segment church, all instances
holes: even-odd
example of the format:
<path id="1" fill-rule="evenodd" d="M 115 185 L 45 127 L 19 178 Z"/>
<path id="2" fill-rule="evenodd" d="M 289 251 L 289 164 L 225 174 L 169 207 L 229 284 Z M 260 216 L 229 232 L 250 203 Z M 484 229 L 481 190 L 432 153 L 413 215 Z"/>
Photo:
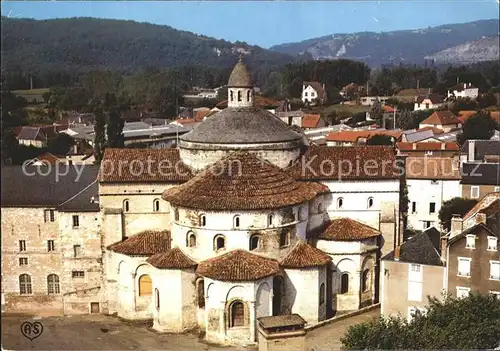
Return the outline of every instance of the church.
<path id="1" fill-rule="evenodd" d="M 103 250 L 100 295 L 102 311 L 130 320 L 152 319 L 154 329 L 160 332 L 182 332 L 201 328 L 207 341 L 223 344 L 249 344 L 257 341 L 257 321 L 259 317 L 298 313 L 310 326 L 342 312 L 352 311 L 379 302 L 379 260 L 382 254 L 392 251 L 400 242 L 399 221 L 400 176 L 394 170 L 396 156 L 392 148 L 379 146 L 333 147 L 309 145 L 306 138 L 268 111 L 253 106 L 255 98 L 251 76 L 241 58 L 231 73 L 228 84 L 228 107 L 207 118 L 196 128 L 181 137 L 177 149 L 106 149 L 98 176 L 101 246 Z M 369 160 L 378 166 L 352 168 L 348 164 L 362 164 Z"/>

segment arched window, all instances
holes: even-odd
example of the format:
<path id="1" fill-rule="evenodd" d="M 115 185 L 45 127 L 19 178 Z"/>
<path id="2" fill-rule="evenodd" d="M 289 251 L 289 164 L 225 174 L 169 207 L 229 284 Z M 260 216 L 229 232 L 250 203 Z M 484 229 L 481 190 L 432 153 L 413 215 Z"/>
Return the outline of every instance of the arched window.
<path id="1" fill-rule="evenodd" d="M 220 235 L 215 236 L 214 241 L 214 250 L 216 251 L 225 248 L 225 238 L 223 235 L 219 234 Z"/>
<path id="2" fill-rule="evenodd" d="M 369 197 L 367 201 L 367 208 L 369 208 L 373 207 L 374 201 L 373 197 Z"/>
<path id="3" fill-rule="evenodd" d="M 362 291 L 364 292 L 370 290 L 370 271 L 369 269 L 365 269 L 363 272 L 362 277 Z"/>
<path id="4" fill-rule="evenodd" d="M 129 200 L 127 199 L 123 201 L 123 211 L 125 212 L 129 212 L 130 209 Z"/>
<path id="5" fill-rule="evenodd" d="M 175 221 L 179 221 L 179 210 L 176 208 L 174 211 L 174 219 Z"/>
<path id="6" fill-rule="evenodd" d="M 269 214 L 268 217 L 268 226 L 272 226 L 274 221 L 274 217 L 273 214 Z"/>
<path id="7" fill-rule="evenodd" d="M 155 199 L 153 202 L 153 211 L 155 212 L 159 212 L 160 210 L 160 201 L 159 199 Z"/>
<path id="8" fill-rule="evenodd" d="M 349 289 L 349 274 L 347 273 L 343 273 L 341 276 L 341 284 L 340 293 L 343 294 L 348 293 Z"/>
<path id="9" fill-rule="evenodd" d="M 317 211 L 318 213 L 322 213 L 323 211 L 323 207 L 321 202 L 319 203 L 318 203 L 317 207 Z"/>
<path id="10" fill-rule="evenodd" d="M 239 228 L 240 226 L 240 219 L 239 215 L 235 215 L 237 216 L 234 216 L 233 220 L 233 224 L 234 228 Z"/>
<path id="11" fill-rule="evenodd" d="M 343 207 L 343 203 L 344 201 L 342 197 L 339 197 L 337 200 L 337 208 L 340 209 Z"/>
<path id="12" fill-rule="evenodd" d="M 234 301 L 230 306 L 230 320 L 229 327 L 235 327 L 244 326 L 244 307 L 243 302 L 239 301 Z"/>
<path id="13" fill-rule="evenodd" d="M 150 276 L 145 274 L 139 277 L 139 296 L 151 296 L 152 294 L 152 281 Z"/>
<path id="14" fill-rule="evenodd" d="M 32 292 L 31 277 L 27 274 L 21 274 L 19 277 L 19 284 L 20 294 L 31 294 Z"/>
<path id="15" fill-rule="evenodd" d="M 205 306 L 205 302 L 204 285 L 204 281 L 203 279 L 199 279 L 198 281 L 197 288 L 198 306 L 200 308 L 204 308 Z"/>
<path id="16" fill-rule="evenodd" d="M 240 90 L 239 89 L 237 93 L 238 99 L 238 101 L 241 102 L 242 100 L 242 94 Z"/>
<path id="17" fill-rule="evenodd" d="M 230 101 L 233 101 L 234 99 L 233 92 L 234 91 L 230 90 Z"/>
<path id="18" fill-rule="evenodd" d="M 261 239 L 259 235 L 255 234 L 251 236 L 249 242 L 249 250 L 251 251 L 259 248 L 260 246 L 260 241 Z"/>
<path id="19" fill-rule="evenodd" d="M 186 240 L 186 246 L 189 247 L 195 247 L 196 245 L 196 235 L 191 231 L 187 233 Z"/>
<path id="20" fill-rule="evenodd" d="M 202 227 L 206 226 L 206 216 L 207 215 L 201 214 L 199 218 L 200 226 Z"/>
<path id="21" fill-rule="evenodd" d="M 158 311 L 159 311 L 160 307 L 160 298 L 159 291 L 156 287 L 155 289 L 155 306 Z"/>
<path id="22" fill-rule="evenodd" d="M 322 305 L 325 301 L 325 284 L 323 283 L 322 282 L 320 286 L 319 297 L 319 304 Z"/>
<path id="23" fill-rule="evenodd" d="M 251 90 L 248 90 L 247 93 L 247 101 L 250 102 L 251 98 Z"/>
<path id="24" fill-rule="evenodd" d="M 59 278 L 58 275 L 54 274 L 51 274 L 47 276 L 47 284 L 48 294 L 59 294 L 60 292 Z"/>

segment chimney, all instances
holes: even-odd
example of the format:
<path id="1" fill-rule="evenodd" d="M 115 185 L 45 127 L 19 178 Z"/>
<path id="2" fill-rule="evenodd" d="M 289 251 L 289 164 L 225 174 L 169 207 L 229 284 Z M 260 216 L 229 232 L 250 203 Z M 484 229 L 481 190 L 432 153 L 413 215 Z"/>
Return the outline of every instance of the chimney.
<path id="1" fill-rule="evenodd" d="M 445 150 L 446 148 L 446 143 L 442 142 L 444 143 L 441 143 L 441 150 Z"/>
<path id="2" fill-rule="evenodd" d="M 468 161 L 474 161 L 475 159 L 475 141 L 473 140 L 469 140 L 468 143 Z"/>
<path id="3" fill-rule="evenodd" d="M 481 224 L 479 223 L 486 224 L 486 217 L 487 217 L 485 213 L 478 212 L 475 217 L 476 221 L 476 224 Z"/>
<path id="4" fill-rule="evenodd" d="M 451 220 L 451 233 L 450 238 L 455 236 L 459 234 L 463 231 L 463 220 L 460 216 L 459 214 L 453 214 L 453 216 Z"/>
<path id="5" fill-rule="evenodd" d="M 467 83 L 464 83 L 464 89 L 467 88 Z"/>
<path id="6" fill-rule="evenodd" d="M 417 149 L 417 144 L 416 143 L 412 143 L 412 149 L 415 150 Z"/>
<path id="7" fill-rule="evenodd" d="M 443 261 L 447 260 L 446 259 L 446 251 L 448 242 L 448 238 L 446 236 L 442 236 L 441 239 L 441 254 L 440 252 Z"/>
<path id="8" fill-rule="evenodd" d="M 394 259 L 395 261 L 399 261 L 400 257 L 400 247 L 399 245 L 397 246 L 396 247 L 394 251 Z"/>

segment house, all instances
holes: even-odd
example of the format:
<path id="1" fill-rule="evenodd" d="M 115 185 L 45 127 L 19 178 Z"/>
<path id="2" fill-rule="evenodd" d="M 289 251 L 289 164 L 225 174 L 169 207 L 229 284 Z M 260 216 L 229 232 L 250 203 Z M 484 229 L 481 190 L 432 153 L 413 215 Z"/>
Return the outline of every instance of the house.
<path id="1" fill-rule="evenodd" d="M 352 146 L 356 144 L 366 144 L 367 140 L 371 137 L 378 135 L 382 135 L 390 137 L 394 143 L 400 139 L 403 133 L 402 131 L 394 130 L 390 130 L 381 129 L 377 130 L 342 130 L 337 132 L 333 132 L 328 135 L 326 140 L 327 142 L 327 146 Z"/>
<path id="2" fill-rule="evenodd" d="M 363 96 L 365 97 L 361 97 L 361 105 L 368 106 L 372 106 L 375 102 L 377 99 L 380 103 L 384 104 L 387 100 L 391 98 L 392 97 L 386 96 Z"/>
<path id="3" fill-rule="evenodd" d="M 99 261 L 102 255 L 99 228 L 100 219 L 97 178 L 98 166 L 75 167 L 61 165 L 57 167 L 11 166 L 2 168 L 2 186 L 1 209 L 2 216 L 1 231 L 10 235 L 2 235 L 2 269 L 3 281 L 2 288 L 5 295 L 6 310 L 19 313 L 70 314 L 100 313 L 100 283 L 102 267 Z"/>
<path id="4" fill-rule="evenodd" d="M 469 228 L 478 222 L 477 217 L 485 214 L 489 216 L 495 213 L 498 209 L 500 198 L 500 192 L 494 192 L 485 195 L 477 204 L 464 215 L 462 223 L 463 228 Z"/>
<path id="5" fill-rule="evenodd" d="M 443 133 L 443 131 L 439 129 L 435 128 L 423 128 L 416 130 L 416 129 L 404 131 L 402 136 L 401 141 L 405 143 L 415 143 L 431 141 L 434 142 L 438 142 L 438 139 L 434 138 L 435 135 Z"/>
<path id="6" fill-rule="evenodd" d="M 326 145 L 326 139 L 329 133 L 345 130 L 352 130 L 352 127 L 344 124 L 339 124 L 337 125 L 320 128 L 304 130 L 304 133 L 309 140 L 311 142 L 317 145 Z"/>
<path id="7" fill-rule="evenodd" d="M 451 157 L 412 157 L 406 157 L 406 183 L 408 191 L 409 206 L 408 213 L 408 226 L 417 230 L 423 230 L 432 227 L 440 228 L 438 214 L 443 202 L 460 196 L 461 192 L 460 181 L 460 168 L 458 159 L 455 160 Z"/>
<path id="8" fill-rule="evenodd" d="M 304 104 L 316 104 L 316 102 L 323 103 L 327 100 L 327 96 L 325 88 L 325 84 L 320 83 L 315 81 L 309 82 L 303 82 L 303 85 L 301 98 Z"/>
<path id="9" fill-rule="evenodd" d="M 478 88 L 474 87 L 471 83 L 458 83 L 458 84 L 448 90 L 447 95 L 448 99 L 465 98 L 476 99 L 478 96 Z"/>
<path id="10" fill-rule="evenodd" d="M 411 321 L 417 313 L 425 313 L 428 303 L 427 296 L 440 297 L 445 289 L 443 281 L 445 261 L 441 254 L 441 233 L 433 227 L 411 237 L 401 245 L 381 259 L 381 314 L 385 317 L 401 315 Z"/>
<path id="11" fill-rule="evenodd" d="M 467 140 L 462 146 L 460 150 L 461 157 L 461 161 L 471 163 L 476 162 L 480 163 L 485 162 L 496 159 L 500 157 L 500 144 L 498 141 L 490 140 Z"/>
<path id="12" fill-rule="evenodd" d="M 495 163 L 490 163 L 486 162 L 482 163 L 474 162 L 466 162 L 462 163 L 461 197 L 480 200 L 488 193 L 500 191 L 500 162 L 496 161 Z"/>
<path id="13" fill-rule="evenodd" d="M 346 99 L 351 100 L 349 99 L 354 99 L 364 92 L 364 90 L 365 90 L 363 85 L 359 85 L 354 83 L 350 83 L 342 88 L 339 93 L 339 95 Z"/>
<path id="14" fill-rule="evenodd" d="M 430 94 L 426 95 L 421 95 L 415 98 L 414 111 L 423 110 L 436 109 L 446 105 L 447 104 L 443 101 L 442 97 L 437 94 Z"/>
<path id="15" fill-rule="evenodd" d="M 305 113 L 301 110 L 297 110 L 299 111 L 290 111 L 278 112 L 277 115 L 283 122 L 290 126 L 296 125 L 297 126 L 301 127 L 303 118 L 304 118 Z"/>
<path id="16" fill-rule="evenodd" d="M 59 163 L 64 163 L 65 161 L 64 157 L 60 157 L 56 156 L 49 152 L 46 152 L 33 159 L 29 162 L 30 165 L 37 166 L 54 166 Z"/>
<path id="17" fill-rule="evenodd" d="M 326 126 L 327 124 L 323 118 L 318 114 L 305 114 L 302 119 L 301 128 L 306 129 L 321 128 Z"/>
<path id="18" fill-rule="evenodd" d="M 459 155 L 459 145 L 453 142 L 448 143 L 438 142 L 428 142 L 426 140 L 418 143 L 400 142 L 396 143 L 396 148 L 399 152 L 401 154 L 414 157 L 422 157 L 426 156 L 439 157 L 448 157 L 452 158 Z"/>
<path id="19" fill-rule="evenodd" d="M 419 124 L 419 128 L 431 127 L 440 129 L 445 132 L 449 132 L 455 129 L 460 128 L 461 122 L 452 112 L 447 110 L 448 111 L 436 111 L 433 113 Z"/>
<path id="20" fill-rule="evenodd" d="M 37 127 L 33 127 L 23 126 L 20 130 L 16 137 L 20 145 L 39 147 L 38 148 L 46 147 L 49 137 L 41 128 Z"/>

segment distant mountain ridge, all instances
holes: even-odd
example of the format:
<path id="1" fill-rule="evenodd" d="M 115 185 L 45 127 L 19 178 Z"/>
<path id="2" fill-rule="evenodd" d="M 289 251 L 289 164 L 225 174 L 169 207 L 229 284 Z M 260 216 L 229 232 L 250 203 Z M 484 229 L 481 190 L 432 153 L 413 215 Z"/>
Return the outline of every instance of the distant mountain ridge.
<path id="1" fill-rule="evenodd" d="M 498 60 L 500 56 L 500 43 L 499 45 L 500 36 L 494 37 L 485 37 L 477 40 L 464 43 L 438 52 L 432 55 L 425 56 L 425 59 L 433 60 L 438 63 L 470 63 L 484 61 L 489 61 Z"/>
<path id="2" fill-rule="evenodd" d="M 498 37 L 499 29 L 498 19 L 491 19 L 459 24 L 450 24 L 424 29 L 395 31 L 378 33 L 372 32 L 364 32 L 349 34 L 337 34 L 314 38 L 299 42 L 282 44 L 271 47 L 270 50 L 292 55 L 305 55 L 317 59 L 335 59 L 339 58 L 359 60 L 364 62 L 371 66 L 379 66 L 383 64 L 416 63 L 422 63 L 433 55 L 450 48 L 486 37 Z M 480 55 L 470 52 L 467 57 L 473 57 L 477 60 L 482 60 L 485 55 Z M 462 62 L 461 56 L 453 57 L 453 62 Z M 463 52 L 459 50 L 454 53 L 459 55 Z M 471 46 L 469 50 L 474 50 Z"/>

